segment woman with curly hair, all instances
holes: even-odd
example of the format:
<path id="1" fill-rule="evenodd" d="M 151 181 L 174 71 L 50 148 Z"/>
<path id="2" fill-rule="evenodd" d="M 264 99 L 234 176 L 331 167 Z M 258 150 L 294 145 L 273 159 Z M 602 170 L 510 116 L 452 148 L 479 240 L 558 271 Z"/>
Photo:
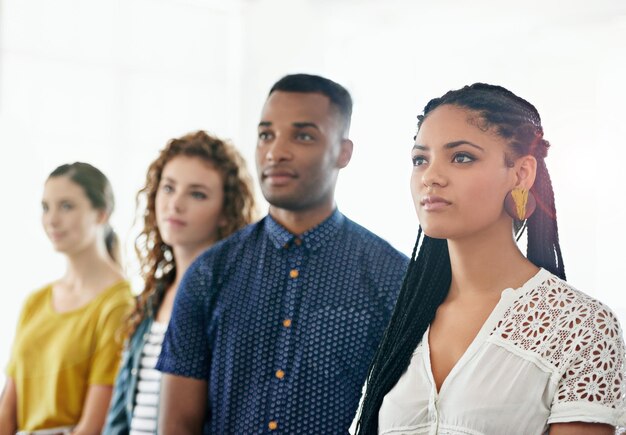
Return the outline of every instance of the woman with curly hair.
<path id="1" fill-rule="evenodd" d="M 161 344 L 171 313 L 177 289 L 186 270 L 198 255 L 215 243 L 252 222 L 255 216 L 255 204 L 251 180 L 242 157 L 232 145 L 202 131 L 198 131 L 170 141 L 149 168 L 144 188 L 138 192 L 137 205 L 145 204 L 143 215 L 144 226 L 136 241 L 136 249 L 145 283 L 143 292 L 138 296 L 136 306 L 127 323 L 128 340 L 116 382 L 104 434 L 155 434 L 157 429 L 157 413 L 160 385 L 160 373 L 154 369 L 161 349 Z"/>

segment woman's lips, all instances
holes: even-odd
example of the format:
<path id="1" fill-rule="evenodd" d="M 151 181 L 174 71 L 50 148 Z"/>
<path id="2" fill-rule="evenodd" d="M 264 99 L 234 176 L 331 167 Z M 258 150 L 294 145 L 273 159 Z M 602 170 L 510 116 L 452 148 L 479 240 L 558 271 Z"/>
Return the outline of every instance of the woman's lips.
<path id="1" fill-rule="evenodd" d="M 435 196 L 425 196 L 420 202 L 424 210 L 428 211 L 432 211 L 441 210 L 452 204 L 451 202 L 441 197 Z"/>
<path id="2" fill-rule="evenodd" d="M 49 238 L 54 241 L 56 241 L 60 240 L 65 236 L 65 232 L 50 232 L 49 234 Z"/>
<path id="3" fill-rule="evenodd" d="M 170 226 L 177 227 L 182 227 L 186 226 L 186 222 L 183 221 L 178 219 L 172 218 L 167 218 L 166 221 Z"/>

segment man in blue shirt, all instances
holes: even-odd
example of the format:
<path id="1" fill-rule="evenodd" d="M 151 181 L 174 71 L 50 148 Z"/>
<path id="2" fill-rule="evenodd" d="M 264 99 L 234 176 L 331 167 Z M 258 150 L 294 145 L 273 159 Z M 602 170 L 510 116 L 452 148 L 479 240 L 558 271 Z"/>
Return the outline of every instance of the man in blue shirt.
<path id="1" fill-rule="evenodd" d="M 341 214 L 335 206 L 334 193 L 338 172 L 350 162 L 353 146 L 348 136 L 352 106 L 351 96 L 342 86 L 323 77 L 299 74 L 283 77 L 272 88 L 265 103 L 258 128 L 256 160 L 262 191 L 270 206 L 269 215 L 209 249 L 194 262 L 181 283 L 157 368 L 164 373 L 161 395 L 160 433 L 249 434 L 257 433 L 308 434 L 345 434 L 354 416 L 370 362 L 389 319 L 409 259 L 381 239 Z"/>

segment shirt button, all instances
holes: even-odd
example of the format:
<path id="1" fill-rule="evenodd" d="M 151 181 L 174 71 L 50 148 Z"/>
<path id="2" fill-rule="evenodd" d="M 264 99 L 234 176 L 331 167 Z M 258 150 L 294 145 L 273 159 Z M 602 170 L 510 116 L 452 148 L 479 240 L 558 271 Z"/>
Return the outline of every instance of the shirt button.
<path id="1" fill-rule="evenodd" d="M 280 369 L 275 372 L 275 374 L 276 378 L 281 379 L 283 379 L 285 375 L 285 372 L 282 370 Z"/>
<path id="2" fill-rule="evenodd" d="M 292 321 L 291 319 L 284 319 L 282 323 L 285 328 L 287 328 L 291 327 Z"/>
<path id="3" fill-rule="evenodd" d="M 137 373 L 137 368 L 132 368 L 131 371 L 131 373 L 134 377 Z"/>
<path id="4" fill-rule="evenodd" d="M 273 420 L 274 421 L 270 421 L 268 425 L 268 428 L 273 431 L 274 430 L 276 430 L 278 426 L 277 422 Z"/>
<path id="5" fill-rule="evenodd" d="M 292 269 L 289 274 L 290 277 L 295 279 L 296 278 L 299 276 L 299 271 L 296 269 Z"/>
<path id="6" fill-rule="evenodd" d="M 295 238 L 294 241 L 295 245 L 300 246 L 302 244 L 302 240 L 298 238 Z"/>

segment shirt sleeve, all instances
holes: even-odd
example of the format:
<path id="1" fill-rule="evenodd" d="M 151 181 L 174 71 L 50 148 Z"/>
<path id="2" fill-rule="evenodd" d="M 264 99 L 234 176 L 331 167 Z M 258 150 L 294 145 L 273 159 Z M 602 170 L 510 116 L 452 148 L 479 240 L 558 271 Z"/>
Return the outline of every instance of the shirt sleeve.
<path id="1" fill-rule="evenodd" d="M 31 302 L 35 295 L 30 295 L 27 299 L 23 306 L 19 316 L 14 337 L 14 340 L 16 340 L 26 320 L 30 315 L 30 308 Z M 6 372 L 7 377 L 14 378 L 16 368 L 15 343 L 13 343 L 11 354 L 7 367 Z"/>
<path id="2" fill-rule="evenodd" d="M 164 339 L 160 356 L 156 367 L 159 371 L 180 376 L 204 380 L 208 380 L 210 359 L 206 327 L 208 312 L 206 301 L 207 296 L 211 290 L 209 283 L 210 279 L 207 272 L 208 268 L 200 266 L 201 256 L 187 271 L 180 285 L 175 300 L 171 318 Z"/>
<path id="3" fill-rule="evenodd" d="M 596 301 L 579 309 L 576 317 L 580 323 L 579 327 L 572 330 L 568 338 L 564 341 L 563 352 L 565 362 L 552 405 L 548 423 L 580 422 L 601 423 L 617 426 L 626 426 L 626 403 L 624 399 L 624 374 L 625 348 L 621 328 L 615 315 L 606 307 Z M 576 323 L 576 319 L 565 319 L 571 323 Z"/>
<path id="4" fill-rule="evenodd" d="M 129 299 L 123 303 L 117 304 L 109 310 L 103 310 L 102 318 L 98 327 L 95 351 L 92 360 L 88 381 L 89 385 L 113 385 L 115 380 L 123 346 L 122 327 L 124 321 L 132 308 L 132 299 Z"/>

